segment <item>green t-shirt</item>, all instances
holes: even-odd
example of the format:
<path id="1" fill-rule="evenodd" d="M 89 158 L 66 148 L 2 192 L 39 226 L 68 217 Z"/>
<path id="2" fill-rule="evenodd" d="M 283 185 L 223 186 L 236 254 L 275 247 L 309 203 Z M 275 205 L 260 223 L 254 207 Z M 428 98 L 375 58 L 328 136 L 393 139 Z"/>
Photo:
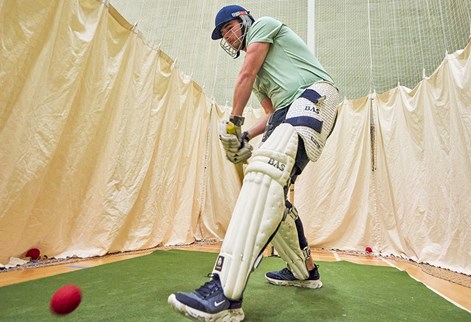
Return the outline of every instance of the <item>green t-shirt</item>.
<path id="1" fill-rule="evenodd" d="M 258 73 L 253 86 L 253 91 L 260 101 L 267 97 L 271 100 L 275 110 L 284 107 L 289 106 L 295 99 L 299 97 L 306 88 L 318 81 L 325 80 L 333 83 L 332 79 L 302 39 L 288 27 L 279 21 L 270 17 L 262 17 L 255 22 L 249 29 L 246 40 L 248 47 L 251 43 L 260 42 L 265 42 L 271 44 L 266 58 Z"/>

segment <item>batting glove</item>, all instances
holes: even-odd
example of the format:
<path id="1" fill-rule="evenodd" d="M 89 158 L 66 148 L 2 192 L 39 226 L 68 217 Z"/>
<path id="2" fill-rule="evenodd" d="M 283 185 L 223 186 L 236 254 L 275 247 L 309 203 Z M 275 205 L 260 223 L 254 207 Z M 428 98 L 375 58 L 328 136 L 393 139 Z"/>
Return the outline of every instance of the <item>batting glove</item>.
<path id="1" fill-rule="evenodd" d="M 248 143 L 249 139 L 247 132 L 241 133 L 241 125 L 243 124 L 244 118 L 239 116 L 231 116 L 229 123 L 225 121 L 221 124 L 219 134 L 220 140 L 226 153 L 226 157 L 233 163 L 238 163 L 247 161 L 251 156 L 253 147 Z"/>
<path id="2" fill-rule="evenodd" d="M 226 150 L 226 155 L 227 159 L 233 163 L 237 164 L 238 163 L 245 162 L 251 157 L 253 148 L 248 142 L 249 140 L 248 134 L 247 132 L 243 132 L 241 136 L 239 147 L 237 151 L 235 152 L 231 152 Z"/>

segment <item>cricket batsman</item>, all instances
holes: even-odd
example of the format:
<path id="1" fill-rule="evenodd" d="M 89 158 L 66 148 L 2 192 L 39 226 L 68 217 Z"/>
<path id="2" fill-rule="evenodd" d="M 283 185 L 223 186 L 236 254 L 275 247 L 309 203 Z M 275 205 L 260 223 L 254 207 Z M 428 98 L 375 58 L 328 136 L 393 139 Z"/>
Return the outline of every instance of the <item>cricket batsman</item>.
<path id="1" fill-rule="evenodd" d="M 220 127 L 220 138 L 228 159 L 234 163 L 249 162 L 246 168 L 242 186 L 219 254 L 213 269 L 211 279 L 193 292 L 179 292 L 169 295 L 168 302 L 179 312 L 200 321 L 241 321 L 245 318 L 242 306 L 243 296 L 250 274 L 260 263 L 265 248 L 271 242 L 287 266 L 279 271 L 265 273 L 266 279 L 271 284 L 303 287 L 315 289 L 322 287 L 318 268 L 311 256 L 310 251 L 297 210 L 287 199 L 289 187 L 302 172 L 309 161 L 315 162 L 319 158 L 328 137 L 334 129 L 339 101 L 339 94 L 331 77 L 299 36 L 283 23 L 271 17 L 263 17 L 255 20 L 248 10 L 238 5 L 228 5 L 219 10 L 215 19 L 215 27 L 211 36 L 213 40 L 220 40 L 220 46 L 233 58 L 239 57 L 241 51 L 245 52 L 245 57 L 235 85 L 231 117 Z M 244 122 L 243 111 L 253 91 L 267 115 L 245 132 L 241 129 Z M 249 142 L 253 137 L 263 134 L 262 143 L 254 153 Z"/>

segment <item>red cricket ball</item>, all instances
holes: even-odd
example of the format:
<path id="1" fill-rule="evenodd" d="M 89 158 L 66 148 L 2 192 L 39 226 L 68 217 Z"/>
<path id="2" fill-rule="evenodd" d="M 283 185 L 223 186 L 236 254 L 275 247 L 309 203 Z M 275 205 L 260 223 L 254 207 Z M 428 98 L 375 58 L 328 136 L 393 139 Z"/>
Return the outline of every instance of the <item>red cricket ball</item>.
<path id="1" fill-rule="evenodd" d="M 367 253 L 372 253 L 373 252 L 371 247 L 366 247 L 365 250 Z"/>
<path id="2" fill-rule="evenodd" d="M 29 257 L 33 260 L 38 260 L 40 257 L 40 250 L 37 248 L 31 248 L 26 252 L 25 257 Z"/>
<path id="3" fill-rule="evenodd" d="M 65 285 L 57 290 L 52 297 L 50 303 L 50 308 L 53 313 L 59 315 L 65 315 L 70 313 L 76 309 L 79 305 L 83 296 L 79 287 L 74 285 Z"/>

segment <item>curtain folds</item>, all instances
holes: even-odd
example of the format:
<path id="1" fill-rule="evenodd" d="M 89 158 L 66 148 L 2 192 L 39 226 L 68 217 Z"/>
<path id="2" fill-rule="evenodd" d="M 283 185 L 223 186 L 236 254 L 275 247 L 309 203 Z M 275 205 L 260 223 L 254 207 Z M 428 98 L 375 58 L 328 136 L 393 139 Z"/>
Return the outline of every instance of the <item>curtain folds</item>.
<path id="1" fill-rule="evenodd" d="M 190 243 L 199 238 L 222 238 L 240 185 L 237 180 L 222 185 L 221 174 L 225 172 L 236 178 L 236 171 L 225 159 L 218 140 L 217 125 L 225 112 L 207 98 L 200 87 L 176 68 L 174 62 L 163 52 L 149 46 L 120 19 L 116 19 L 116 11 L 107 5 L 94 0 L 83 1 L 5 1 L 1 8 L 1 28 L 2 38 L 0 83 L 3 89 L 0 93 L 0 263 L 7 263 L 10 256 L 19 257 L 29 248 L 37 247 L 49 257 L 92 256 L 113 252 L 149 248 L 157 245 Z M 207 174 L 217 175 L 216 190 Z M 217 217 L 201 225 L 203 219 Z M 209 211 L 217 216 L 202 215 Z M 203 192 L 215 197 L 205 198 Z"/>
<path id="2" fill-rule="evenodd" d="M 317 164 L 310 164 L 296 184 L 295 201 L 306 226 L 306 232 L 316 246 L 321 247 L 363 251 L 368 245 L 378 253 L 403 257 L 464 273 L 471 274 L 471 62 L 470 58 L 471 44 L 465 48 L 448 56 L 431 76 L 424 79 L 413 90 L 400 86 L 381 94 L 372 94 L 363 100 L 351 101 L 345 100 L 342 105 L 338 124 Z"/>
<path id="3" fill-rule="evenodd" d="M 208 98 L 201 87 L 176 68 L 173 60 L 159 49 L 147 43 L 110 4 L 94 0 L 56 1 L 7 1 L 0 5 L 0 158 L 0 263 L 6 264 L 10 257 L 21 257 L 29 248 L 38 247 L 48 257 L 89 256 L 211 239 L 223 239 L 240 186 L 236 169 L 225 157 L 218 139 L 218 126 L 231 109 L 221 107 Z M 469 44 L 464 50 L 448 55 L 436 71 L 412 90 L 399 86 L 387 92 L 341 103 L 337 125 L 318 162 L 309 165 L 296 184 L 294 197 L 309 239 L 315 247 L 363 250 L 368 245 L 381 254 L 400 256 L 471 274 L 471 65 Z M 248 126 L 258 119 L 260 111 L 250 110 L 247 115 Z"/>

